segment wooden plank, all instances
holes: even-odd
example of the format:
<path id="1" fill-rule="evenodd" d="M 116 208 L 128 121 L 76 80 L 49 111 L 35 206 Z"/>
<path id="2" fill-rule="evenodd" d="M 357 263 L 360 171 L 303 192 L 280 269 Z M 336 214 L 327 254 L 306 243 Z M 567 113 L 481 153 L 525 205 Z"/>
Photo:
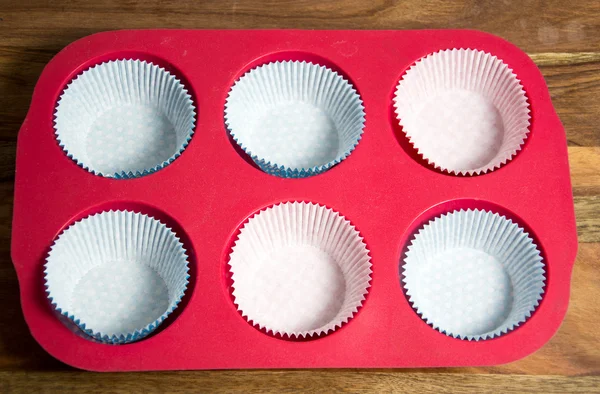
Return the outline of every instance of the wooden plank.
<path id="1" fill-rule="evenodd" d="M 297 370 L 295 371 L 243 371 L 183 372 L 137 374 L 128 373 L 120 374 L 89 374 L 81 372 L 61 373 L 36 372 L 0 373 L 0 386 L 3 392 L 26 393 L 42 391 L 46 393 L 74 393 L 78 392 L 95 393 L 128 393 L 132 392 L 161 393 L 165 392 L 176 393 L 190 392 L 203 393 L 221 393 L 238 392 L 249 393 L 282 392 L 284 386 L 286 392 L 318 393 L 347 392 L 357 393 L 370 392 L 411 393 L 415 392 L 490 393 L 497 393 L 501 386 L 501 393 L 587 393 L 600 391 L 600 377 L 581 377 L 566 379 L 561 377 L 513 375 L 509 380 L 501 375 L 479 374 L 436 374 L 433 380 L 431 374 L 398 371 L 338 370 Z"/>
<path id="2" fill-rule="evenodd" d="M 600 147 L 582 148 L 584 147 L 569 147 L 569 158 L 576 216 L 578 235 L 578 239 L 580 243 L 589 242 L 600 242 Z"/>
<path id="3" fill-rule="evenodd" d="M 434 0 L 418 1 L 360 0 L 317 2 L 308 0 L 251 2 L 213 0 L 209 1 L 184 0 L 175 2 L 154 0 L 140 2 L 115 0 L 63 2 L 62 6 L 50 1 L 4 1 L 11 6 L 2 10 L 4 45 L 19 46 L 23 39 L 47 40 L 48 35 L 56 36 L 58 31 L 63 31 L 62 36 L 70 35 L 75 38 L 100 30 L 132 28 L 154 28 L 167 26 L 177 28 L 238 28 L 371 29 L 471 28 L 487 31 L 504 37 L 528 51 L 535 52 L 564 51 L 600 51 L 600 19 L 596 17 L 600 11 L 600 3 L 592 0 L 566 2 L 561 0 L 533 1 L 505 0 L 500 3 L 493 1 L 451 1 Z"/>
<path id="4" fill-rule="evenodd" d="M 576 215 L 578 237 L 579 243 L 594 242 L 600 242 L 600 195 L 595 195 L 593 196 L 575 196 L 574 200 Z"/>
<path id="5" fill-rule="evenodd" d="M 600 147 L 569 147 L 568 150 L 573 192 L 574 196 L 596 196 L 600 195 Z"/>
<path id="6" fill-rule="evenodd" d="M 596 99 L 600 93 L 600 53 L 577 53 L 566 55 L 562 53 L 556 54 L 534 54 L 530 55 L 537 63 L 544 76 L 550 92 L 553 104 L 566 130 L 569 146 L 600 146 L 600 130 L 597 125 L 600 120 L 600 101 Z"/>

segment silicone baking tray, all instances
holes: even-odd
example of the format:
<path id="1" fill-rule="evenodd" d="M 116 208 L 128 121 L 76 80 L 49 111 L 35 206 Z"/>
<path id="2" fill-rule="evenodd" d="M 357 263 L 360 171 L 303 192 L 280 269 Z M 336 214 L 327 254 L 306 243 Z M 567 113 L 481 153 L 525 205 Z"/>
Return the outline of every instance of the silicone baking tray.
<path id="1" fill-rule="evenodd" d="M 18 275 L 23 312 L 34 338 L 54 357 L 77 368 L 104 371 L 247 368 L 420 367 L 495 365 L 519 359 L 540 348 L 556 332 L 567 310 L 571 275 L 577 244 L 565 135 L 540 71 L 526 54 L 503 39 L 478 31 L 319 31 L 273 30 L 262 31 L 152 30 L 105 32 L 80 39 L 62 50 L 45 68 L 34 90 L 31 106 L 18 136 L 12 247 L 12 259 Z M 312 202 L 338 211 L 358 229 L 369 251 L 372 272 L 369 291 L 358 313 L 347 323 L 327 335 L 305 338 L 289 338 L 253 326 L 238 312 L 232 296 L 229 256 L 242 225 L 261 209 L 287 201 Z M 174 230 L 187 250 L 190 267 L 188 288 L 180 305 L 154 333 L 138 341 L 120 346 L 96 342 L 65 322 L 48 301 L 44 279 L 44 265 L 55 239 L 71 224 L 94 213 L 118 209 L 140 212 L 157 218 Z M 445 335 L 424 322 L 408 301 L 402 282 L 402 261 L 414 233 L 432 218 L 459 209 L 489 210 L 513 220 L 533 238 L 544 261 L 546 281 L 543 297 L 532 317 L 515 329 L 494 339 L 471 341 Z M 490 53 L 505 62 L 521 81 L 530 109 L 529 135 L 518 155 L 497 170 L 476 176 L 447 174 L 429 165 L 409 143 L 394 114 L 393 97 L 399 81 L 410 66 L 428 54 L 452 48 L 470 48 Z M 53 122 L 58 99 L 72 79 L 96 64 L 119 59 L 143 60 L 165 68 L 179 79 L 188 90 L 197 112 L 193 137 L 179 158 L 152 174 L 131 179 L 115 179 L 92 174 L 76 164 L 57 143 Z M 365 123 L 361 141 L 345 160 L 321 174 L 300 179 L 283 178 L 262 172 L 228 134 L 224 119 L 225 103 L 233 83 L 254 67 L 274 61 L 305 61 L 327 66 L 351 82 L 364 103 Z"/>

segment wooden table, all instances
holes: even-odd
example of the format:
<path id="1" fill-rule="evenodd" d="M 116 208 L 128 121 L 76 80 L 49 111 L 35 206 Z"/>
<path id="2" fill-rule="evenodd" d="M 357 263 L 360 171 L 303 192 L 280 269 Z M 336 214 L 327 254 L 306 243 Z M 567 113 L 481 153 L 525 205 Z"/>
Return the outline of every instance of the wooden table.
<path id="1" fill-rule="evenodd" d="M 261 4 L 229 0 L 209 1 L 120 0 L 58 1 L 0 0 L 0 299 L 3 307 L 0 319 L 0 391 L 116 391 L 245 391 L 397 391 L 516 392 L 600 392 L 600 300 L 600 1 L 446 1 L 442 0 L 321 2 L 279 0 Z M 98 374 L 76 371 L 60 363 L 44 352 L 29 333 L 20 310 L 17 279 L 10 259 L 10 242 L 16 136 L 28 108 L 34 85 L 44 65 L 65 45 L 88 34 L 111 29 L 164 27 L 187 28 L 421 29 L 428 28 L 470 28 L 484 30 L 504 37 L 528 52 L 541 69 L 549 86 L 554 105 L 567 131 L 573 188 L 580 246 L 573 277 L 570 309 L 558 334 L 538 352 L 522 360 L 498 367 L 433 370 L 317 370 L 295 371 L 204 371 L 126 374 Z"/>

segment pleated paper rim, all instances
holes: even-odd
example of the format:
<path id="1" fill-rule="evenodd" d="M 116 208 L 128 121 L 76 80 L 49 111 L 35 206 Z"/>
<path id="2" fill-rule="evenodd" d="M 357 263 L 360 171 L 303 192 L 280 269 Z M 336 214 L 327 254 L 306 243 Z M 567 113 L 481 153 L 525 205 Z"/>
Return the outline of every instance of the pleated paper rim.
<path id="1" fill-rule="evenodd" d="M 181 79 L 167 70 L 163 67 L 151 61 L 142 60 L 133 58 L 123 58 L 121 59 L 109 60 L 91 66 L 80 72 L 72 79 L 62 91 L 54 107 L 53 118 L 53 126 L 55 137 L 60 147 L 69 159 L 70 158 L 78 166 L 95 175 L 108 178 L 121 179 L 130 179 L 137 178 L 152 174 L 164 168 L 169 165 L 179 157 L 187 147 L 193 136 L 195 128 L 197 112 L 191 95 Z M 192 120 L 184 142 L 178 147 L 177 152 L 168 159 L 150 168 L 139 171 L 122 171 L 111 174 L 105 174 L 92 168 L 84 163 L 68 150 L 66 146 L 60 138 L 56 120 L 58 116 L 58 109 L 62 99 L 67 90 L 83 76 L 87 72 L 102 66 L 117 62 L 137 62 L 147 64 L 154 67 L 160 71 L 174 77 L 174 85 L 186 95 Z"/>
<path id="2" fill-rule="evenodd" d="M 188 252 L 174 230 L 165 223 L 151 215 L 144 214 L 133 210 L 114 210 L 112 209 L 89 215 L 74 222 L 66 228 L 55 238 L 45 259 L 44 268 L 44 286 L 46 295 L 51 305 L 57 313 L 65 317 L 92 340 L 95 340 L 105 344 L 112 344 L 116 345 L 130 343 L 142 339 L 150 334 L 158 328 L 178 307 L 186 293 L 189 283 L 189 259 Z M 82 323 L 78 317 L 66 310 L 61 308 L 53 299 L 48 279 L 48 268 L 54 247 L 63 235 L 72 228 L 82 222 L 106 213 L 130 213 L 142 215 L 156 221 L 160 224 L 164 226 L 164 231 L 168 232 L 170 236 L 174 237 L 183 251 L 182 257 L 185 257 L 185 270 L 186 274 L 183 286 L 175 300 L 169 303 L 169 306 L 163 314 L 153 322 L 125 335 L 107 335 L 87 327 L 85 323 Z"/>
<path id="3" fill-rule="evenodd" d="M 451 49 L 442 49 L 427 55 L 419 59 L 414 63 L 403 73 L 394 90 L 393 104 L 395 117 L 404 135 L 420 157 L 424 160 L 428 166 L 447 174 L 459 176 L 473 176 L 482 175 L 496 170 L 504 166 L 515 158 L 522 149 L 531 132 L 531 107 L 527 96 L 521 81 L 511 67 L 498 57 L 486 51 L 470 48 L 453 48 Z M 438 164 L 417 146 L 411 137 L 407 134 L 403 120 L 398 111 L 399 111 L 397 100 L 402 83 L 408 74 L 414 72 L 420 65 L 425 60 L 446 52 L 460 52 L 458 51 L 472 52 L 476 52 L 489 57 L 505 66 L 507 70 L 521 88 L 520 92 L 527 111 L 527 116 L 528 124 L 518 145 L 516 145 L 504 159 L 492 163 L 492 161 L 481 167 L 476 169 L 464 170 L 458 170 L 444 167 Z"/>
<path id="4" fill-rule="evenodd" d="M 302 178 L 317 175 L 326 171 L 345 160 L 355 149 L 361 140 L 364 132 L 366 115 L 363 101 L 360 95 L 352 83 L 340 73 L 324 65 L 308 61 L 275 61 L 256 66 L 246 72 L 233 83 L 226 98 L 224 114 L 225 126 L 229 134 L 234 141 L 258 166 L 263 171 L 269 174 L 285 178 Z M 308 168 L 298 168 L 277 164 L 252 153 L 251 149 L 242 143 L 236 135 L 229 122 L 229 102 L 232 92 L 241 80 L 256 70 L 276 64 L 283 64 L 286 63 L 297 63 L 306 66 L 317 66 L 338 77 L 348 85 L 358 100 L 362 114 L 361 121 L 362 125 L 361 130 L 352 146 L 347 147 L 345 151 L 333 160 L 322 165 L 315 166 Z"/>
<path id="5" fill-rule="evenodd" d="M 229 292 L 231 298 L 237 311 L 246 322 L 265 334 L 284 339 L 295 340 L 304 340 L 317 339 L 328 335 L 336 331 L 346 325 L 353 319 L 363 306 L 369 293 L 371 286 L 373 268 L 371 252 L 366 243 L 365 239 L 352 222 L 339 212 L 323 204 L 296 200 L 291 200 L 270 205 L 261 209 L 253 214 L 240 226 L 235 235 L 235 239 L 228 255 L 227 268 L 228 279 L 230 279 Z M 367 277 L 365 283 L 365 287 L 361 296 L 360 303 L 354 307 L 351 314 L 332 324 L 331 322 L 324 326 L 330 326 L 326 329 L 316 329 L 297 332 L 288 332 L 264 325 L 260 324 L 244 313 L 237 302 L 234 294 L 235 284 L 233 277 L 233 268 L 230 263 L 240 236 L 249 223 L 263 213 L 286 204 L 298 204 L 311 205 L 329 212 L 344 220 L 344 224 L 350 227 L 354 232 L 357 237 L 357 241 L 363 244 L 368 265 Z"/>
<path id="6" fill-rule="evenodd" d="M 405 253 L 403 255 L 400 268 L 401 272 L 401 281 L 402 288 L 409 303 L 417 315 L 429 326 L 439 332 L 450 337 L 461 340 L 474 341 L 483 341 L 501 337 L 513 331 L 527 322 L 535 312 L 539 306 L 542 300 L 546 290 L 547 282 L 546 264 L 544 260 L 539 247 L 531 235 L 517 222 L 499 213 L 483 209 L 458 209 L 437 216 L 421 226 L 411 237 Z M 453 333 L 440 327 L 426 317 L 424 312 L 420 311 L 418 307 L 412 299 L 407 288 L 407 279 L 405 275 L 405 268 L 407 264 L 408 255 L 416 242 L 418 242 L 417 237 L 436 221 L 444 218 L 448 218 L 458 213 L 468 213 L 471 212 L 494 216 L 504 220 L 517 231 L 520 231 L 522 236 L 529 240 L 530 244 L 534 246 L 540 259 L 542 275 L 540 276 L 541 284 L 536 300 L 525 313 L 525 315 L 502 328 L 497 327 L 493 330 L 480 335 L 465 335 L 457 333 Z"/>

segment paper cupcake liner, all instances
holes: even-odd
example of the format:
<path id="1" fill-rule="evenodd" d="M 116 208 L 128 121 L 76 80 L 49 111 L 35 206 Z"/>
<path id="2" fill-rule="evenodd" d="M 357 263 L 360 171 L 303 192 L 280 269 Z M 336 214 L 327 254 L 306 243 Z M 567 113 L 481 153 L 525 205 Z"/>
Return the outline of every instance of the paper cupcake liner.
<path id="1" fill-rule="evenodd" d="M 58 312 L 72 321 L 89 336 L 106 343 L 121 344 L 141 339 L 153 331 L 174 311 L 184 295 L 188 283 L 189 271 L 186 251 L 176 234 L 163 223 L 146 215 L 129 211 L 106 211 L 83 219 L 68 227 L 55 241 L 46 260 L 45 271 L 46 290 L 51 303 Z"/>
<path id="2" fill-rule="evenodd" d="M 190 94 L 178 79 L 163 68 L 148 62 L 136 60 L 118 60 L 103 63 L 88 69 L 70 82 L 59 99 L 56 108 L 54 124 L 56 137 L 64 152 L 81 167 L 97 175 L 122 179 L 144 176 L 163 168 L 179 157 L 190 141 L 194 131 L 195 109 Z"/>
<path id="3" fill-rule="evenodd" d="M 538 306 L 544 292 L 545 282 L 545 268 L 540 252 L 531 237 L 515 223 L 499 214 L 481 210 L 462 210 L 446 214 L 431 221 L 419 230 L 408 248 L 403 266 L 403 284 L 410 303 L 423 320 L 440 332 L 456 338 L 476 341 L 494 338 L 507 333 L 526 321 Z"/>
<path id="4" fill-rule="evenodd" d="M 264 172 L 281 177 L 290 178 L 308 177 L 324 172 L 350 155 L 360 140 L 364 129 L 365 115 L 363 103 L 359 95 L 352 85 L 340 75 L 327 67 L 305 62 L 284 61 L 266 64 L 249 71 L 232 86 L 225 104 L 225 124 L 234 140 Z"/>
<path id="5" fill-rule="evenodd" d="M 350 320 L 361 306 L 370 286 L 371 263 L 368 249 L 359 233 L 351 223 L 337 212 L 318 204 L 299 202 L 287 202 L 267 208 L 253 216 L 242 228 L 230 255 L 229 267 L 233 282 L 232 291 L 235 305 L 244 318 L 257 327 L 273 334 L 295 338 L 303 338 L 323 335 L 334 331 Z"/>
<path id="6" fill-rule="evenodd" d="M 482 174 L 496 169 L 510 161 L 520 150 L 529 133 L 529 108 L 523 87 L 515 74 L 503 61 L 488 53 L 470 49 L 451 49 L 431 54 L 421 59 L 407 71 L 397 86 L 394 99 L 395 112 L 403 131 L 411 143 L 428 163 L 441 170 L 452 174 L 471 175 Z"/>

